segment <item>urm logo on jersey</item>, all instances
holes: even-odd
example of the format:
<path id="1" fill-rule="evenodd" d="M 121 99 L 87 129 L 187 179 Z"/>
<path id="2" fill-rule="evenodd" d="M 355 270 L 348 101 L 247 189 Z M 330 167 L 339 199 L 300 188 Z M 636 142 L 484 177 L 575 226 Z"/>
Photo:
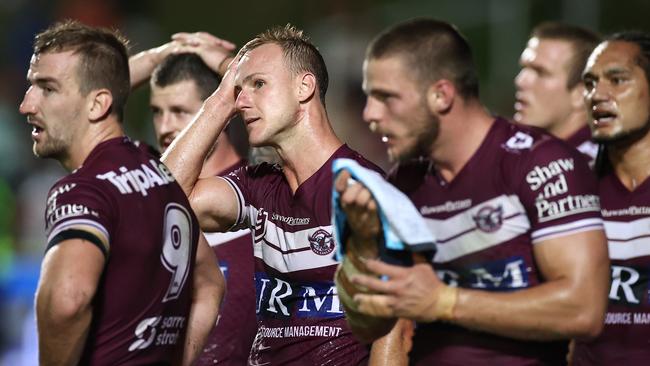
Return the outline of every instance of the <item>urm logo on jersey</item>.
<path id="1" fill-rule="evenodd" d="M 485 290 L 506 291 L 527 288 L 530 284 L 528 272 L 530 271 L 523 258 L 519 256 L 515 256 L 506 259 L 478 264 L 461 273 L 457 273 L 449 269 L 438 269 L 439 276 L 444 279 L 447 284 L 454 285 L 459 285 L 463 287 L 477 288 Z"/>
<path id="2" fill-rule="evenodd" d="M 287 318 L 292 316 L 308 318 L 314 317 L 325 318 L 339 317 L 343 315 L 343 310 L 340 304 L 335 285 L 331 282 L 296 283 L 292 284 L 279 278 L 270 277 L 265 273 L 258 272 L 255 276 L 257 305 L 256 313 L 263 318 Z"/>
<path id="3" fill-rule="evenodd" d="M 623 304 L 629 306 L 637 306 L 650 303 L 650 291 L 648 279 L 648 267 L 633 267 L 629 266 L 611 265 L 611 287 L 608 295 L 610 303 L 617 304 Z"/>

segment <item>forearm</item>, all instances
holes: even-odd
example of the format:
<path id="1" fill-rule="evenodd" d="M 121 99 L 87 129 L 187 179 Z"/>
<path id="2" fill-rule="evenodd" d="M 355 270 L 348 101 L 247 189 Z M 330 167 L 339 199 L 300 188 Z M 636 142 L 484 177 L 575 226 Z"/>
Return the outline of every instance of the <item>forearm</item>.
<path id="1" fill-rule="evenodd" d="M 349 250 L 349 254 L 344 260 L 342 264 L 338 269 L 335 275 L 335 280 L 340 301 L 344 308 L 347 322 L 355 336 L 364 343 L 371 343 L 387 335 L 395 325 L 396 319 L 391 317 L 385 318 L 360 313 L 352 297 L 357 293 L 362 292 L 366 289 L 355 286 L 350 282 L 349 277 L 355 275 L 360 270 L 352 264 L 352 257 Z"/>
<path id="2" fill-rule="evenodd" d="M 500 293 L 476 290 L 462 289 L 458 292 L 458 297 L 451 322 L 467 328 L 519 339 L 540 340 L 551 340 L 592 337 L 599 333 L 603 321 L 604 307 L 604 299 L 595 298 L 585 294 L 566 280 L 557 280 L 524 290 L 506 293 Z M 605 298 L 606 294 L 596 295 Z"/>
<path id="3" fill-rule="evenodd" d="M 197 298 L 195 298 L 189 315 L 187 335 L 185 341 L 183 357 L 183 365 L 191 365 L 202 351 L 207 338 L 216 323 L 219 308 L 223 295 L 224 289 L 221 287 L 213 286 L 212 288 L 203 290 L 201 294 L 197 294 Z"/>
<path id="4" fill-rule="evenodd" d="M 42 366 L 77 365 L 82 354 L 91 322 L 92 316 L 92 312 L 89 306 L 83 308 L 71 315 L 61 315 L 51 301 L 41 299 L 37 299 L 37 322 L 39 345 L 39 361 Z"/>
<path id="5" fill-rule="evenodd" d="M 200 111 L 191 123 L 185 128 L 164 153 L 161 160 L 169 169 L 186 194 L 190 196 L 194 186 L 200 174 L 204 161 L 218 137 L 227 124 L 234 113 L 233 106 L 223 102 L 218 91 L 208 98 L 204 103 Z"/>
<path id="6" fill-rule="evenodd" d="M 409 365 L 409 360 L 408 355 L 412 347 L 412 338 L 414 329 L 414 325 L 412 321 L 405 319 L 399 319 L 389 333 L 383 337 L 373 342 L 368 363 L 369 366 L 381 366 L 385 365 L 390 366 Z"/>
<path id="7" fill-rule="evenodd" d="M 132 90 L 136 88 L 148 80 L 156 66 L 163 60 L 161 60 L 162 54 L 156 49 L 152 49 L 143 51 L 129 58 L 130 82 Z"/>
<path id="8" fill-rule="evenodd" d="M 191 365 L 202 350 L 205 342 L 210 332 L 215 325 L 219 308 L 225 292 L 225 280 L 221 271 L 217 265 L 218 261 L 214 253 L 207 243 L 205 238 L 202 233 L 199 239 L 197 251 L 196 264 L 194 274 L 192 300 L 192 305 L 190 311 L 183 355 L 183 365 Z"/>

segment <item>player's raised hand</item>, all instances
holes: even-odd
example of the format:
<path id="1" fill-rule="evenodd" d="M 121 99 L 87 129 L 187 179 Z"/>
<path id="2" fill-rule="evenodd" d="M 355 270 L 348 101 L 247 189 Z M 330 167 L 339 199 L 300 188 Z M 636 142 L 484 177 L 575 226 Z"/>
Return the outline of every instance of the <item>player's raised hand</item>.
<path id="1" fill-rule="evenodd" d="M 236 45 L 226 40 L 217 37 L 207 32 L 196 32 L 192 33 L 184 32 L 172 34 L 172 40 L 180 42 L 190 48 L 192 52 L 197 53 L 208 66 L 216 72 L 223 76 L 227 70 L 228 62 L 233 56 Z"/>
<path id="2" fill-rule="evenodd" d="M 340 195 L 340 201 L 341 207 L 346 214 L 352 237 L 352 245 L 349 249 L 361 256 L 367 258 L 376 258 L 378 254 L 377 245 L 377 240 L 380 234 L 380 223 L 377 211 L 377 204 L 369 190 L 360 183 L 352 179 L 348 171 L 343 170 L 338 175 L 335 181 L 335 188 Z"/>

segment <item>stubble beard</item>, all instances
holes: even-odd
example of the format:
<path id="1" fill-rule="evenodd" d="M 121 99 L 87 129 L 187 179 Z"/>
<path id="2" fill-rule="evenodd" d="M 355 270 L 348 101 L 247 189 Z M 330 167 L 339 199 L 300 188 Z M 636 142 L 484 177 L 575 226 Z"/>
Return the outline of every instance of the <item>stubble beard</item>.
<path id="1" fill-rule="evenodd" d="M 416 138 L 413 144 L 400 153 L 388 151 L 390 163 L 402 162 L 423 157 L 428 158 L 431 154 L 431 150 L 434 143 L 438 136 L 439 130 L 439 118 L 427 112 L 426 115 L 420 118 L 427 119 L 427 123 L 423 125 L 427 126 L 416 133 Z"/>
<path id="2" fill-rule="evenodd" d="M 638 141 L 642 139 L 650 133 L 650 118 L 645 124 L 637 128 L 629 130 L 622 130 L 612 135 L 607 136 L 595 137 L 592 138 L 593 141 L 600 144 L 605 144 L 614 148 L 624 148 L 632 145 Z"/>

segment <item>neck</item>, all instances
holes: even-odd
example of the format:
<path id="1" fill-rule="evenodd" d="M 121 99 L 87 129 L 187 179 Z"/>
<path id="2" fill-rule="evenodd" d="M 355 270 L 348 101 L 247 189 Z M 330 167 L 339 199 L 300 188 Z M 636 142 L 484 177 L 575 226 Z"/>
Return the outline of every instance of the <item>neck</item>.
<path id="1" fill-rule="evenodd" d="M 342 144 L 341 140 L 337 137 L 332 128 L 324 108 L 320 103 L 316 103 L 310 107 L 306 106 L 299 114 L 297 123 L 278 140 L 274 145 L 282 162 L 283 172 L 293 192 L 319 169 Z"/>
<path id="2" fill-rule="evenodd" d="M 457 99 L 457 103 L 448 114 L 440 117 L 440 132 L 432 147 L 431 157 L 442 177 L 448 181 L 453 180 L 478 149 L 485 138 L 494 120 L 494 119 L 479 101 L 479 99 L 465 101 Z"/>
<path id="3" fill-rule="evenodd" d="M 230 141 L 225 131 L 223 132 L 218 139 L 213 150 L 206 159 L 202 167 L 200 178 L 213 177 L 221 173 L 241 160 L 241 158 Z"/>
<path id="4" fill-rule="evenodd" d="M 582 111 L 574 111 L 565 119 L 559 123 L 554 124 L 548 131 L 548 132 L 557 137 L 563 140 L 567 140 L 571 137 L 587 124 L 587 120 L 588 118 L 586 112 L 581 110 Z"/>
<path id="5" fill-rule="evenodd" d="M 608 155 L 616 174 L 625 187 L 629 190 L 633 190 L 639 185 L 647 179 L 650 174 L 650 131 L 646 131 L 646 133 L 633 143 L 625 144 L 624 142 L 618 143 L 613 143 L 608 145 Z"/>
<path id="6" fill-rule="evenodd" d="M 105 120 L 97 122 L 89 122 L 86 129 L 81 130 L 73 137 L 73 141 L 65 158 L 59 160 L 63 167 L 68 171 L 72 171 L 81 167 L 88 156 L 96 146 L 103 142 L 116 137 L 125 136 L 121 124 L 114 116 L 110 115 Z"/>

